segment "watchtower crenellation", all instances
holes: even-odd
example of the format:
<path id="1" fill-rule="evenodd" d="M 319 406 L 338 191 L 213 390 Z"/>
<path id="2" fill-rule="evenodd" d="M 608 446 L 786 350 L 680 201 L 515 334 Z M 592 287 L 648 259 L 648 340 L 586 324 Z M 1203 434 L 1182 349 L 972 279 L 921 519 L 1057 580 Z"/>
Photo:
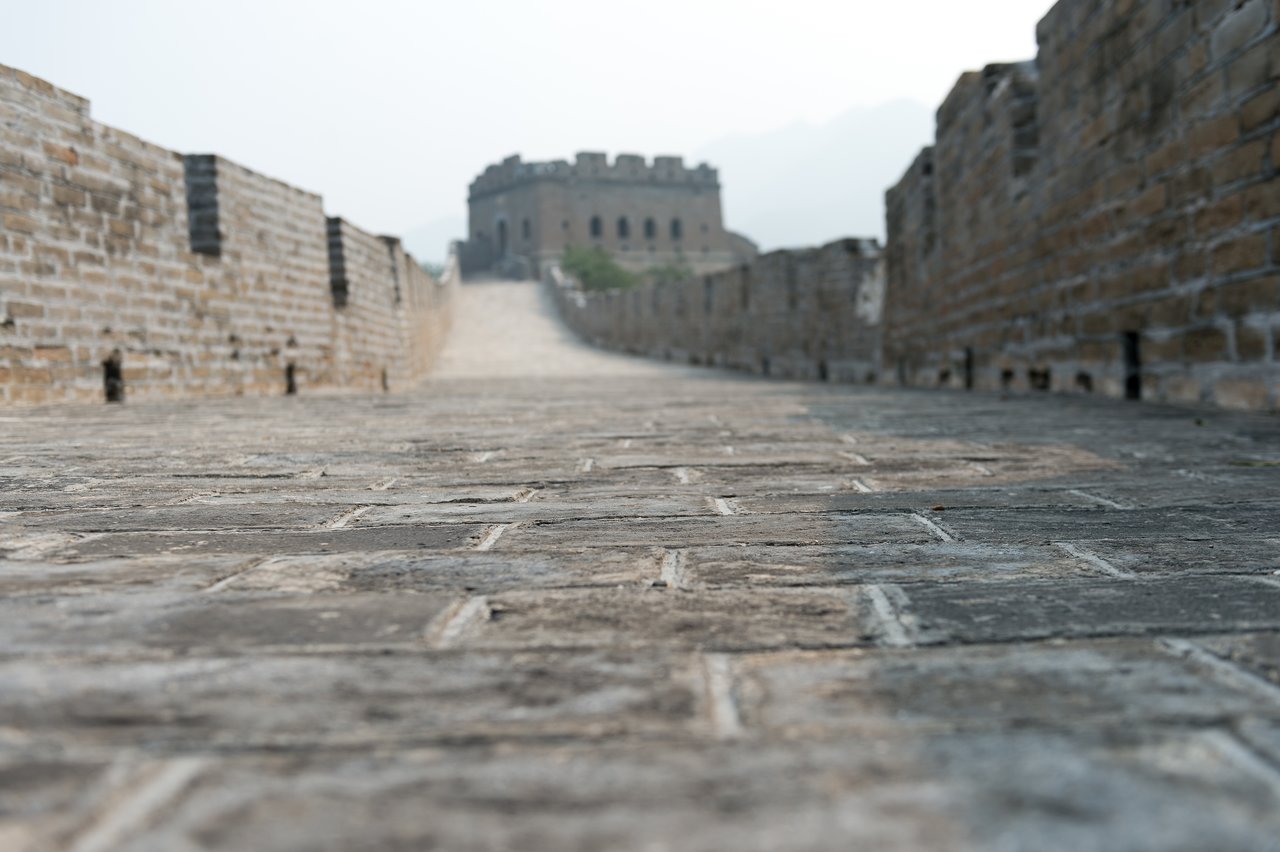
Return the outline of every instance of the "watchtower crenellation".
<path id="1" fill-rule="evenodd" d="M 572 163 L 565 160 L 542 162 L 524 162 L 519 155 L 508 156 L 499 164 L 490 165 L 469 187 L 469 197 L 475 198 L 517 187 L 536 180 L 597 181 L 626 184 L 695 186 L 708 189 L 719 189 L 718 171 L 706 163 L 688 168 L 681 156 L 655 156 L 651 164 L 642 155 L 619 153 L 611 164 L 605 152 L 579 152 Z"/>

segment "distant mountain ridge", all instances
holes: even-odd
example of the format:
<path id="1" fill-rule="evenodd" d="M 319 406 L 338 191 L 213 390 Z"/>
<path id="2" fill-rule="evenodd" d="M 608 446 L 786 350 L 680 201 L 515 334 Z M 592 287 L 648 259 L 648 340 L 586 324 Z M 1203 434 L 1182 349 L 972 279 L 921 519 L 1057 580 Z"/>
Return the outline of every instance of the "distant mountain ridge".
<path id="1" fill-rule="evenodd" d="M 884 238 L 883 198 L 885 190 L 898 181 L 920 149 L 933 141 L 934 111 L 915 101 L 898 100 L 871 107 L 856 107 L 821 125 L 799 123 L 762 134 L 726 136 L 695 151 L 692 160 L 708 162 L 720 170 L 726 226 L 756 241 L 762 250 L 820 244 L 840 237 L 851 236 Z"/>

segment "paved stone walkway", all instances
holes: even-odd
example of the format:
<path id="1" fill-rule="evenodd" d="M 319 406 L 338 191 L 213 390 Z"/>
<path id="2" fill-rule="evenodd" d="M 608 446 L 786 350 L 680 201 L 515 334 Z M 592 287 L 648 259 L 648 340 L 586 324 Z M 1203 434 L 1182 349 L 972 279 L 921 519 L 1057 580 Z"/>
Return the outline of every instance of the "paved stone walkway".
<path id="1" fill-rule="evenodd" d="M 3 412 L 0 427 L 0 850 L 681 850 L 1276 850 L 1280 841 L 1280 425 L 1275 418 L 1055 397 L 1014 398 L 781 383 L 638 361 L 582 349 L 552 321 L 534 284 L 467 286 L 457 331 L 438 375 L 416 395 L 187 402 Z"/>

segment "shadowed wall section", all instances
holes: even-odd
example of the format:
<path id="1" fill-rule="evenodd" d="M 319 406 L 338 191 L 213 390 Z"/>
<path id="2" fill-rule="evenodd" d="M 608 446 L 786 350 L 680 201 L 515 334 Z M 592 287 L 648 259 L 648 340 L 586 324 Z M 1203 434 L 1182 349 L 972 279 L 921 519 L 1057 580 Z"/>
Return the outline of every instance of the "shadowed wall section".
<path id="1" fill-rule="evenodd" d="M 128 398 L 284 393 L 290 376 L 296 389 L 394 389 L 415 383 L 429 367 L 447 329 L 453 278 L 438 283 L 422 272 L 395 239 L 372 236 L 341 220 L 326 220 L 321 197 L 253 172 L 218 156 L 177 154 L 91 120 L 88 102 L 20 71 L 0 66 L 0 385 L 0 404 L 98 400 L 104 396 L 104 366 L 118 350 Z M 346 281 L 341 300 L 334 281 Z"/>
<path id="2" fill-rule="evenodd" d="M 1038 27 L 1039 59 L 964 75 L 938 112 L 937 138 L 887 196 L 889 246 L 885 326 L 886 378 L 906 384 L 982 388 L 1045 389 L 1274 410 L 1280 381 L 1276 346 L 1280 335 L 1280 139 L 1280 3 L 1270 0 L 1125 3 L 1065 0 L 1052 9 Z"/>

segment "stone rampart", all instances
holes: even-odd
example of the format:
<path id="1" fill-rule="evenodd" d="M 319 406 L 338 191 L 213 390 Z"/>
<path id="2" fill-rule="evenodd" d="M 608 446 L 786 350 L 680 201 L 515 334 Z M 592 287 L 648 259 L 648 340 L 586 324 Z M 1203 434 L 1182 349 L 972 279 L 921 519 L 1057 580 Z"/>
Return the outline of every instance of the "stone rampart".
<path id="1" fill-rule="evenodd" d="M 884 337 L 886 378 L 913 385 L 1070 391 L 1262 409 L 1277 408 L 1280 386 L 1277 347 L 1280 337 L 1280 7 L 1274 0 L 1199 0 L 1193 3 L 1062 0 L 1038 26 L 1039 56 L 1034 63 L 995 66 L 963 76 L 938 113 L 937 138 L 887 196 L 889 247 Z"/>
<path id="2" fill-rule="evenodd" d="M 752 263 L 704 276 L 624 290 L 584 292 L 554 269 L 550 276 L 567 323 L 582 336 L 600 346 L 682 362 L 727 366 L 765 375 L 874 383 L 879 369 L 880 325 L 884 283 L 881 250 L 873 240 L 844 239 L 816 249 L 777 251 L 759 257 Z"/>
<path id="3" fill-rule="evenodd" d="M 15 69 L 0 66 L 0 389 L 0 405 L 101 399 L 116 351 L 129 398 L 283 393 L 288 387 L 372 390 L 410 385 L 428 368 L 447 327 L 452 281 L 435 282 L 423 273 L 394 239 L 371 236 L 341 220 L 326 220 L 321 198 L 212 155 L 180 155 L 94 121 L 87 101 Z"/>

